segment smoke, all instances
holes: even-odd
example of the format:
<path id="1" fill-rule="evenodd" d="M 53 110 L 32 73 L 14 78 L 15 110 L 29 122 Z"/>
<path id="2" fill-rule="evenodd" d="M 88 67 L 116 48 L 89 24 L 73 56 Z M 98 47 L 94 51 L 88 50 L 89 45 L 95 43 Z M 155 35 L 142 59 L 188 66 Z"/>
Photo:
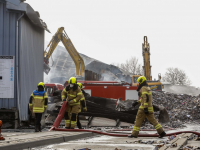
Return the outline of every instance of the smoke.
<path id="1" fill-rule="evenodd" d="M 125 74 L 121 69 L 116 66 L 112 65 L 110 65 L 100 62 L 94 62 L 96 61 L 93 62 L 86 67 L 88 68 L 86 69 L 91 70 L 98 73 L 103 77 L 102 80 L 105 81 L 115 81 L 119 82 L 123 81 L 131 84 L 132 83 L 132 79 L 130 75 L 129 74 Z"/>
<path id="2" fill-rule="evenodd" d="M 112 73 L 108 71 L 105 71 L 105 72 L 101 74 L 103 81 L 115 81 L 120 82 L 120 80 Z"/>
<path id="3" fill-rule="evenodd" d="M 72 59 L 67 51 L 64 47 L 58 45 L 55 49 L 50 58 L 49 59 L 49 66 L 51 69 L 48 75 L 44 74 L 44 82 L 47 83 L 58 83 L 62 84 L 67 80 L 69 79 L 70 75 L 75 74 L 75 65 Z M 47 49 L 47 53 L 48 51 L 50 49 Z"/>
<path id="4" fill-rule="evenodd" d="M 55 49 L 50 58 L 49 59 L 49 65 L 51 69 L 48 75 L 47 76 L 44 72 L 44 82 L 47 83 L 57 83 L 64 84 L 70 77 L 75 76 L 76 71 L 76 67 L 73 60 L 72 59 L 67 50 L 63 47 L 58 45 Z M 130 83 L 131 83 L 131 79 L 130 75 L 126 74 L 121 70 L 117 67 L 113 65 L 109 65 L 100 61 L 97 60 L 89 57 L 83 54 L 80 54 L 84 61 L 85 65 L 85 69 L 88 70 L 92 71 L 98 74 L 101 74 L 102 78 L 101 80 L 106 81 L 118 81 L 116 82 L 124 81 Z M 48 52 L 49 49 L 45 50 Z"/>
<path id="5" fill-rule="evenodd" d="M 64 82 L 70 78 L 70 77 L 75 76 L 76 72 L 76 67 L 74 62 L 68 52 L 64 47 L 58 45 L 55 49 L 54 51 L 49 59 L 49 65 L 51 69 L 48 75 L 44 73 L 44 82 L 47 83 L 57 83 L 64 84 Z M 90 63 L 95 60 L 83 54 L 81 54 L 79 53 L 83 59 L 85 64 L 86 65 Z M 46 50 L 48 53 L 49 48 Z M 47 41 L 45 45 L 47 45 L 48 42 Z"/>
<path id="6" fill-rule="evenodd" d="M 163 91 L 171 93 L 181 94 L 185 94 L 194 96 L 198 96 L 200 94 L 200 90 L 192 86 L 182 85 L 178 85 L 164 84 L 164 88 Z"/>

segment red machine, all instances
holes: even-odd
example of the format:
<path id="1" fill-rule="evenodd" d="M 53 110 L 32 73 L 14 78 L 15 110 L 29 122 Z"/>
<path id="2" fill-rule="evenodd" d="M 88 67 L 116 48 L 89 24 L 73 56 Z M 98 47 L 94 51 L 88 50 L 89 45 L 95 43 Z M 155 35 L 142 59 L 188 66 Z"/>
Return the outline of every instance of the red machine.
<path id="1" fill-rule="evenodd" d="M 63 90 L 64 88 L 65 87 L 61 84 L 57 83 L 46 83 L 45 86 L 45 91 L 47 92 L 48 96 L 52 97 L 54 92 L 57 90 Z"/>
<path id="2" fill-rule="evenodd" d="M 138 99 L 138 92 L 136 91 L 137 87 L 138 86 L 131 86 L 131 84 L 124 82 L 106 81 L 76 81 L 82 83 L 83 87 L 84 90 L 89 94 L 94 97 L 98 97 L 109 98 L 115 99 L 122 98 L 122 100 L 133 99 Z M 64 85 L 65 87 L 68 83 L 68 82 L 67 80 Z"/>

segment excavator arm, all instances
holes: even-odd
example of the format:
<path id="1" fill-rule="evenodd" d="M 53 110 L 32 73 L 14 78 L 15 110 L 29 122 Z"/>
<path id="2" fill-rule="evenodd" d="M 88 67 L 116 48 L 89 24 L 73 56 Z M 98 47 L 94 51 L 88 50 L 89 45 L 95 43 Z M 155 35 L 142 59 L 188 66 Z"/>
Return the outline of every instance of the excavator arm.
<path id="1" fill-rule="evenodd" d="M 147 38 L 147 36 L 144 36 L 144 42 L 142 45 L 143 52 L 142 50 L 144 64 L 143 68 L 144 72 L 144 77 L 145 75 L 146 79 L 151 81 L 152 79 L 151 73 L 150 58 L 150 48 Z"/>
<path id="2" fill-rule="evenodd" d="M 158 80 L 156 80 L 152 81 L 151 71 L 150 58 L 150 44 L 148 43 L 147 36 L 144 36 L 144 43 L 142 43 L 142 51 L 144 66 L 143 65 L 144 76 L 146 77 L 147 81 L 148 84 L 152 91 L 153 90 L 158 90 L 162 91 L 162 90 L 164 87 L 160 81 L 161 79 L 161 75 L 159 72 L 158 76 Z M 132 78 L 132 86 L 138 86 L 137 80 L 140 75 L 133 75 Z"/>
<path id="3" fill-rule="evenodd" d="M 84 77 L 85 70 L 85 66 L 84 62 L 82 58 L 77 51 L 74 46 L 70 39 L 66 33 L 64 29 L 64 27 L 59 27 L 57 31 L 48 45 L 47 48 L 50 46 L 49 50 L 47 53 L 45 49 L 44 56 L 44 71 L 47 75 L 50 70 L 50 67 L 48 66 L 49 62 L 49 59 L 52 54 L 60 41 L 62 41 L 62 42 L 69 54 L 73 60 L 75 64 L 76 68 L 76 77 Z"/>
<path id="4" fill-rule="evenodd" d="M 64 29 L 62 26 L 61 28 L 59 28 L 49 43 L 46 49 L 50 46 L 48 53 L 45 49 L 44 54 L 44 71 L 47 75 L 48 74 L 50 70 L 49 63 L 49 59 L 52 54 L 57 46 L 61 39 L 62 33 Z"/>
<path id="5" fill-rule="evenodd" d="M 69 54 L 73 60 L 76 66 L 76 74 L 77 78 L 79 76 L 84 77 L 85 73 L 85 66 L 84 62 L 82 58 L 77 51 L 70 39 L 67 35 L 65 31 L 64 30 L 65 35 L 64 33 L 61 39 L 61 40 L 63 44 L 67 50 Z"/>

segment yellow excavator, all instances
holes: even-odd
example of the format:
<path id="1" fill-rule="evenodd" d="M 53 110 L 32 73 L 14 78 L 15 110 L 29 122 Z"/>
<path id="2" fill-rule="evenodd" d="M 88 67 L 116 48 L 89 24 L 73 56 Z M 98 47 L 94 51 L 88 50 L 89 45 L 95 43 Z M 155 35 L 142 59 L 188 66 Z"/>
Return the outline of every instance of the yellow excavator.
<path id="1" fill-rule="evenodd" d="M 154 80 L 152 81 L 151 71 L 150 58 L 150 46 L 148 42 L 147 36 L 144 36 L 144 43 L 142 43 L 142 51 L 144 66 L 143 65 L 144 76 L 146 77 L 148 85 L 149 85 L 152 90 L 161 91 L 164 87 L 160 81 L 161 79 L 161 75 L 159 72 L 158 76 L 158 80 Z M 137 86 L 137 78 L 142 75 L 133 75 L 132 78 L 132 84 L 133 86 Z"/>
<path id="2" fill-rule="evenodd" d="M 47 75 L 48 74 L 50 70 L 49 63 L 49 59 L 52 54 L 60 41 L 62 41 L 62 42 L 69 54 L 73 60 L 75 64 L 76 68 L 76 76 L 77 78 L 84 77 L 85 73 L 85 66 L 84 62 L 82 58 L 77 51 L 74 46 L 72 42 L 68 36 L 64 29 L 64 27 L 60 27 L 55 34 L 49 43 L 46 49 L 50 46 L 48 53 L 45 49 L 44 56 L 44 71 Z"/>

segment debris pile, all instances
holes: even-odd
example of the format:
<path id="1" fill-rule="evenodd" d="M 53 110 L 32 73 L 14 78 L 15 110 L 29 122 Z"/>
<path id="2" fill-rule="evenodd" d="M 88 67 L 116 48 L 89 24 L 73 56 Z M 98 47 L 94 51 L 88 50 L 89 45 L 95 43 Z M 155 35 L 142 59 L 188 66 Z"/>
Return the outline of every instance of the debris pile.
<path id="1" fill-rule="evenodd" d="M 160 119 L 164 119 L 165 115 L 164 117 L 163 114 L 167 114 L 160 111 L 156 111 L 155 106 L 164 107 L 167 112 L 168 112 L 169 118 L 169 122 L 162 124 L 164 128 L 169 128 L 167 127 L 174 128 L 181 128 L 186 127 L 185 123 L 189 124 L 190 123 L 198 123 L 200 120 L 200 96 L 193 96 L 185 94 L 178 94 L 162 92 L 152 91 L 153 98 L 154 114 L 156 119 L 161 123 L 164 122 Z M 153 125 L 151 124 L 146 120 L 141 128 L 148 129 L 154 129 Z M 132 128 L 132 126 L 129 127 Z M 162 112 L 162 117 L 161 115 Z"/>
<path id="2" fill-rule="evenodd" d="M 82 112 L 79 114 L 85 116 L 100 117 L 107 118 L 116 120 L 118 119 L 123 122 L 125 122 L 134 123 L 135 117 L 137 112 L 133 113 L 126 113 L 115 110 L 115 108 L 116 100 L 104 98 L 96 97 L 88 97 L 90 98 L 86 99 L 87 107 L 88 111 L 86 112 Z M 59 102 L 48 104 L 47 113 L 47 117 L 45 120 L 46 124 L 52 124 L 57 116 L 59 112 L 62 105 L 62 101 L 60 100 Z M 107 106 L 109 107 L 106 107 Z"/>
<path id="3" fill-rule="evenodd" d="M 131 141 L 126 141 L 126 143 L 131 144 L 150 144 L 154 146 L 155 146 L 155 148 L 154 150 L 164 149 L 167 150 L 172 149 L 189 150 L 200 150 L 200 147 L 196 145 L 197 146 L 192 145 L 192 143 L 198 142 L 199 137 L 196 135 L 188 133 L 184 134 L 184 133 L 179 135 L 175 135 L 169 136 L 166 140 L 166 138 L 160 140 L 154 139 L 142 139 L 136 140 L 129 142 Z"/>
<path id="4" fill-rule="evenodd" d="M 200 101 L 200 97 L 198 96 L 194 96 L 183 94 L 177 94 L 162 92 L 152 91 L 153 97 L 153 101 L 154 113 L 155 117 L 159 122 L 160 123 L 166 123 L 161 125 L 165 128 L 171 127 L 169 128 L 181 128 L 185 127 L 184 123 L 196 123 L 200 118 L 200 106 L 199 108 Z M 88 112 L 84 112 L 80 114 L 86 116 L 91 116 L 104 117 L 112 119 L 119 119 L 122 121 L 132 123 L 134 122 L 135 114 L 136 116 L 137 112 L 139 105 L 134 108 L 133 106 L 132 108 L 132 103 L 137 100 L 128 100 L 124 101 L 118 100 L 116 106 L 116 100 L 103 98 L 93 97 L 89 97 L 85 96 L 86 98 L 88 108 Z M 59 111 L 60 108 L 62 104 L 62 102 L 60 98 L 57 102 L 57 99 L 53 99 L 56 100 L 52 105 L 52 109 L 48 109 L 48 113 L 49 113 L 54 116 L 54 120 Z M 143 125 L 142 128 L 149 129 L 154 129 L 153 125 L 151 124 L 146 120 Z M 130 129 L 132 126 L 131 124 Z"/>
<path id="5" fill-rule="evenodd" d="M 152 92 L 153 96 L 153 104 L 159 105 L 165 107 L 168 112 L 170 120 L 170 122 L 165 125 L 175 128 L 179 128 L 184 127 L 183 123 L 196 123 L 197 120 L 200 119 L 200 106 L 199 108 L 200 101 L 200 97 L 198 96 L 193 96 L 185 94 L 177 94 L 161 92 L 154 92 L 154 91 Z M 155 115 L 156 117 L 156 114 Z"/>

